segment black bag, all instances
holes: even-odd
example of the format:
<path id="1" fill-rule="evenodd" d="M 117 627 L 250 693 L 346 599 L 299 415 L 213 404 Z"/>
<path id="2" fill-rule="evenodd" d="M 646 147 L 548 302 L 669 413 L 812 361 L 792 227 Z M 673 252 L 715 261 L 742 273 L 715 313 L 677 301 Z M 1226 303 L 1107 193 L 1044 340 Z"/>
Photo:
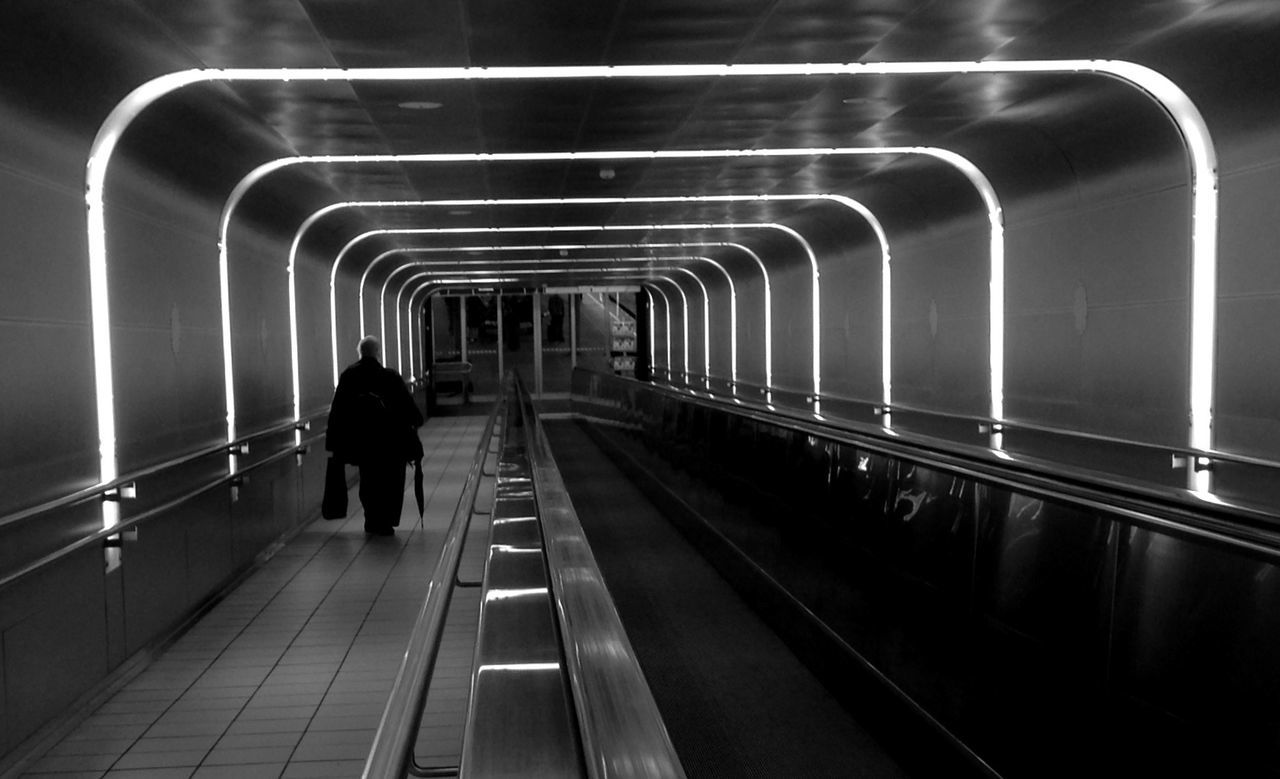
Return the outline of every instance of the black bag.
<path id="1" fill-rule="evenodd" d="M 322 517 L 327 520 L 346 518 L 347 513 L 347 489 L 345 469 L 344 463 L 337 457 L 331 456 L 328 460 L 326 468 L 324 492 L 322 502 Z"/>

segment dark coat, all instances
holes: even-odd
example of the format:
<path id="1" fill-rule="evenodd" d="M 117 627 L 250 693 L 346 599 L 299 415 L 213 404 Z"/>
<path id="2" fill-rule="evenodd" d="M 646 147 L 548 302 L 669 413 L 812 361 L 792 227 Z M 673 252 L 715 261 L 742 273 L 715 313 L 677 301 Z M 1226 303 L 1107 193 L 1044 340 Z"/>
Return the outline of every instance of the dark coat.
<path id="1" fill-rule="evenodd" d="M 408 441 L 418 441 L 414 429 L 422 425 L 424 421 L 400 375 L 396 371 L 383 367 L 375 358 L 365 357 L 345 369 L 339 379 L 330 410 L 326 435 L 326 449 L 344 462 L 354 464 L 377 461 L 406 462 L 413 458 Z"/>

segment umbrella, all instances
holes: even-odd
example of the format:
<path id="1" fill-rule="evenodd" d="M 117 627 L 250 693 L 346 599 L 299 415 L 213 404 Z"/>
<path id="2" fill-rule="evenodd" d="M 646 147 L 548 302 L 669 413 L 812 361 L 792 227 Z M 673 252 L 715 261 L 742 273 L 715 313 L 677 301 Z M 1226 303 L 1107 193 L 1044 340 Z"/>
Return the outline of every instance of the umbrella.
<path id="1" fill-rule="evenodd" d="M 414 494 L 416 499 L 421 525 L 424 514 L 424 498 L 423 479 L 422 460 L 419 459 L 414 462 Z"/>

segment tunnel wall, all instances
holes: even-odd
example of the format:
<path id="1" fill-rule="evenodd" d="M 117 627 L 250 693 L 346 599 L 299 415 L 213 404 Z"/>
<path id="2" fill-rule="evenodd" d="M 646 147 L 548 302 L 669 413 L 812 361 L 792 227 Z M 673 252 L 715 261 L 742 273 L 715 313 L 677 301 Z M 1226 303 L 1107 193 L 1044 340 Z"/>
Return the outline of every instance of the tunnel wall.
<path id="1" fill-rule="evenodd" d="M 227 456 L 217 451 L 137 480 L 137 499 L 120 503 L 123 520 L 148 511 L 152 515 L 116 549 L 106 550 L 100 540 L 0 589 L 0 755 L 9 755 L 23 742 L 172 631 L 280 538 L 317 515 L 323 476 L 322 444 L 296 459 L 291 428 L 256 438 L 238 464 L 248 477 L 233 489 L 227 482 Z M 0 345 L 14 366 L 0 378 L 0 401 L 8 409 L 0 418 L 0 515 L 9 515 L 91 486 L 99 480 L 85 227 L 84 168 L 92 133 L 62 127 L 9 103 L 0 106 L 0 231 L 6 238 L 0 249 Z M 122 154 L 108 179 L 108 228 L 119 468 L 122 475 L 218 446 L 226 437 L 216 227 L 223 200 L 215 195 L 185 190 L 141 161 Z M 251 219 L 232 224 L 230 281 L 239 431 L 243 437 L 292 421 L 286 264 L 289 230 L 268 229 Z M 95 499 L 0 525 L 0 576 L 7 575 L 103 527 L 101 503 Z M 299 265 L 299 320 L 304 331 L 328 332 L 328 271 L 310 254 Z M 304 412 L 323 414 L 331 394 L 327 340 L 313 339 L 302 344 Z M 205 148 L 205 160 L 216 166 L 216 148 Z M 241 171 L 244 160 L 220 160 Z"/>
<path id="2" fill-rule="evenodd" d="M 24 71 L 5 75 L 0 91 L 0 349 L 16 366 L 0 377 L 0 516 L 94 485 L 98 469 L 85 230 L 84 171 L 92 135 L 115 100 L 150 76 L 198 64 L 137 11 L 102 3 L 62 29 L 55 19 L 33 29 L 66 33 L 48 52 L 16 26 L 4 33 Z M 1088 173 L 1049 192 L 1028 194 L 997 174 L 996 190 L 1007 194 L 1006 405 L 1009 416 L 1048 425 L 1181 445 L 1186 432 L 1188 196 L 1182 158 L 1159 159 L 1157 169 L 1102 170 L 1078 155 L 1061 165 Z M 224 435 L 215 224 L 230 182 L 261 160 L 290 151 L 259 137 L 270 132 L 243 121 L 246 106 L 211 88 L 195 99 L 149 112 L 131 155 L 122 156 L 108 183 L 116 394 L 122 472 L 215 446 Z M 123 565 L 107 572 L 103 548 L 94 546 L 0 592 L 0 753 L 5 753 L 141 648 L 146 647 L 280 536 L 316 514 L 322 461 L 315 451 L 297 463 L 290 455 L 261 467 L 234 493 L 224 484 L 153 518 L 123 547 Z M 1245 138 L 1222 132 L 1210 115 L 1221 157 L 1221 237 L 1217 435 L 1220 448 L 1280 458 L 1280 348 L 1272 334 L 1280 328 L 1279 213 L 1280 147 L 1269 127 Z M 934 222 L 911 214 L 888 224 L 894 260 L 894 390 L 897 401 L 970 416 L 987 412 L 987 220 L 977 211 Z M 271 429 L 293 417 L 285 257 L 298 221 L 258 216 L 233 225 L 230 275 L 236 400 L 241 434 Z M 846 228 L 823 209 L 796 217 L 794 226 L 814 240 L 821 268 L 824 391 L 867 402 L 879 396 L 878 250 L 864 227 Z M 759 249 L 774 279 L 774 385 L 803 393 L 811 387 L 811 290 L 808 263 L 791 238 L 730 235 Z M 323 414 L 331 393 L 328 298 L 330 261 L 346 237 L 317 231 L 296 268 L 302 415 Z M 91 502 L 0 527 L 0 575 L 100 528 L 100 506 Z M 736 251 L 716 252 L 739 282 L 740 379 L 763 384 L 762 283 L 754 263 Z M 162 506 L 225 472 L 226 458 L 215 454 L 142 481 L 124 516 Z M 725 366 L 724 286 L 713 282 L 713 368 Z M 1257 494 L 1275 479 L 1239 476 L 1226 467 L 1216 472 L 1223 494 Z M 292 449 L 292 432 L 278 432 L 254 442 L 243 467 Z M 227 115 L 212 143 L 185 144 L 182 132 L 211 113 Z M 339 323 L 355 322 L 355 272 L 338 280 Z M 693 315 L 690 366 L 701 365 L 700 313 Z M 339 328 L 339 363 L 346 364 L 352 345 Z M 676 331 L 672 364 L 683 367 L 682 333 Z M 700 292 L 684 284 L 696 312 Z"/>
<path id="3" fill-rule="evenodd" d="M 1280 662 L 1266 648 L 1280 636 L 1280 621 L 1267 605 L 1280 598 L 1280 550 L 1189 532 L 1195 525 L 1178 506 L 1150 504 L 1135 513 L 1106 509 L 1109 503 L 1039 482 L 1036 486 L 996 466 L 943 456 L 829 426 L 800 426 L 618 378 L 580 371 L 575 376 L 573 407 L 599 442 L 834 691 L 864 705 L 870 694 L 862 663 L 870 664 L 873 682 L 904 696 L 1002 776 L 1130 775 L 1151 772 L 1253 774 L 1276 760 L 1274 698 L 1280 690 Z M 894 721 L 888 709 L 866 714 L 880 728 Z"/>
<path id="4" fill-rule="evenodd" d="M 1272 336 L 1280 326 L 1280 267 L 1275 258 L 1280 241 L 1280 205 L 1275 194 L 1280 188 L 1280 143 L 1271 131 L 1252 142 L 1231 145 L 1223 156 L 1220 234 L 1222 252 L 1219 277 L 1219 352 L 1215 426 L 1221 448 L 1280 458 L 1280 394 L 1274 390 L 1280 382 L 1280 340 Z"/>

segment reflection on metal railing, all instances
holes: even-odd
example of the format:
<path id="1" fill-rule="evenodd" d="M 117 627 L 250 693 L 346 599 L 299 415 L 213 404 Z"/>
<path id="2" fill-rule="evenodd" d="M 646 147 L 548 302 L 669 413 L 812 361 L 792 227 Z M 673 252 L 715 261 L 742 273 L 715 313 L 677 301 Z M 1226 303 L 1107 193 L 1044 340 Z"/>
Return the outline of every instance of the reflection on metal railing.
<path id="1" fill-rule="evenodd" d="M 1007 434 L 1021 432 L 1040 434 L 1076 441 L 1107 444 L 1156 454 L 1173 469 L 1184 470 L 1191 463 L 1198 470 L 1211 470 L 1215 463 L 1229 463 L 1280 471 L 1280 460 L 1214 449 L 1200 450 L 1181 445 L 1156 443 L 1123 437 L 1046 425 L 1024 420 L 1005 418 L 997 421 L 988 416 L 939 410 L 898 402 L 887 406 L 877 401 L 826 393 L 816 396 L 802 390 L 787 390 L 719 377 L 673 370 L 664 366 L 653 366 L 653 378 L 676 389 L 713 396 L 720 394 L 742 400 L 766 398 L 780 410 L 811 415 L 813 402 L 818 399 L 826 403 L 824 417 L 832 418 L 831 404 L 845 404 L 862 408 L 874 416 L 883 417 L 890 414 L 906 413 L 971 425 L 976 434 L 986 436 L 994 432 Z M 850 422 L 861 423 L 860 419 L 850 418 Z"/>
<path id="2" fill-rule="evenodd" d="M 965 445 L 955 440 L 897 430 L 889 431 L 828 412 L 823 416 L 785 405 L 776 395 L 772 403 L 741 394 L 735 397 L 654 382 L 643 384 L 611 375 L 580 370 L 575 373 L 573 395 L 576 412 L 580 405 L 635 428 L 658 424 L 639 396 L 648 394 L 731 414 L 769 428 L 792 430 L 873 452 L 916 462 L 987 483 L 1031 492 L 1047 498 L 1123 514 L 1130 520 L 1150 528 L 1172 530 L 1275 559 L 1280 559 L 1280 520 L 1273 506 L 1218 498 L 1208 500 L 1188 490 L 1014 452 L 993 452 L 981 445 Z M 969 423 L 969 417 L 952 415 L 954 419 Z"/>
<path id="3" fill-rule="evenodd" d="M 571 697 L 587 775 L 593 779 L 661 776 L 682 779 L 683 771 L 587 543 L 534 412 L 531 400 L 518 381 L 510 382 L 502 404 L 511 439 L 503 432 L 506 448 L 523 439 L 533 480 L 505 465 L 487 468 L 498 405 L 489 420 L 488 433 L 480 444 L 391 694 L 362 775 L 366 779 L 400 779 L 405 776 L 452 776 L 468 769 L 465 756 L 461 767 L 422 768 L 414 763 L 413 751 L 449 603 L 481 473 L 503 472 L 511 483 L 508 497 L 520 500 L 535 498 L 536 516 L 505 517 L 496 515 L 492 523 L 508 537 L 529 532 L 528 524 L 540 525 L 543 548 L 500 547 L 509 553 L 545 554 L 550 587 L 501 588 L 487 592 L 486 601 L 500 602 L 552 595 L 559 637 L 551 642 L 563 646 L 563 663 L 548 661 L 480 665 L 473 683 L 484 674 L 538 671 L 564 676 Z M 480 754 L 496 748 L 486 737 L 501 735 L 490 728 L 470 748 Z M 476 701 L 472 699 L 468 717 L 468 733 L 474 735 L 472 727 Z"/>
<path id="4" fill-rule="evenodd" d="M 685 776 L 649 688 L 642 673 L 568 495 L 539 422 L 529 406 L 527 418 L 532 420 L 529 450 L 548 564 L 588 774 L 593 779 L 608 777 L 660 777 L 676 779 Z"/>
<path id="5" fill-rule="evenodd" d="M 414 764 L 413 751 L 431 677 L 438 654 L 449 603 L 455 586 L 465 540 L 491 438 L 498 433 L 496 426 L 503 403 L 496 403 L 488 419 L 472 465 L 468 473 L 425 598 L 373 742 L 362 776 L 366 779 L 399 779 L 411 773 L 417 776 L 446 776 L 456 774 L 456 769 L 421 769 Z"/>

